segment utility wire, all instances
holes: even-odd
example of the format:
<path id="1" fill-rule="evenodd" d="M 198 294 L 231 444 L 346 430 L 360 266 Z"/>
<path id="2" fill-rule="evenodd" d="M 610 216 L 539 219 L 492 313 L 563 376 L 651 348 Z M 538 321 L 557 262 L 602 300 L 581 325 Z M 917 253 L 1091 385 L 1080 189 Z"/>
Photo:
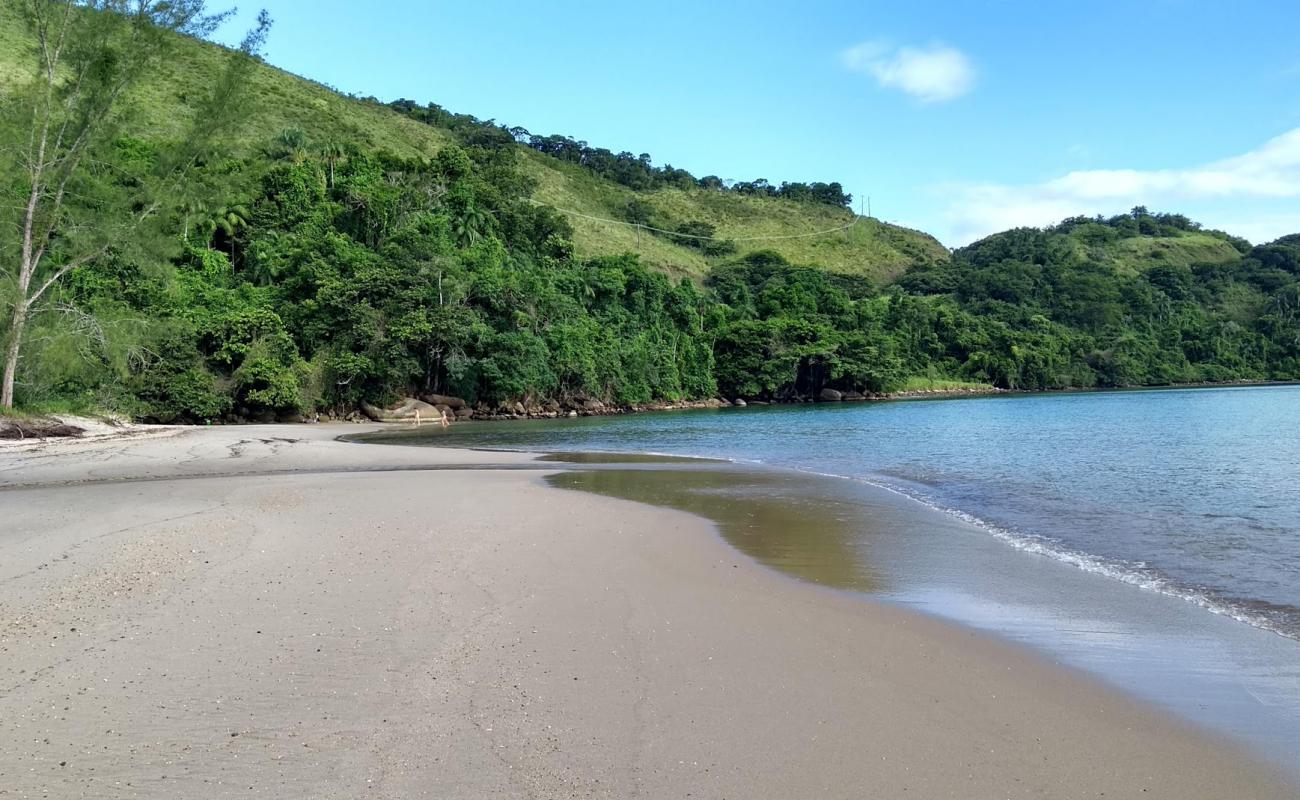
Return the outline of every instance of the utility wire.
<path id="1" fill-rule="evenodd" d="M 707 241 L 726 241 L 739 242 L 785 240 L 813 237 L 846 230 L 856 225 L 864 218 L 856 214 L 853 221 L 845 225 L 828 229 L 797 234 L 765 236 L 734 237 L 701 236 L 676 232 L 642 224 L 594 216 L 528 198 L 528 202 L 535 205 L 547 207 L 557 211 L 584 219 L 626 226 L 648 231 L 665 234 L 673 237 Z"/>

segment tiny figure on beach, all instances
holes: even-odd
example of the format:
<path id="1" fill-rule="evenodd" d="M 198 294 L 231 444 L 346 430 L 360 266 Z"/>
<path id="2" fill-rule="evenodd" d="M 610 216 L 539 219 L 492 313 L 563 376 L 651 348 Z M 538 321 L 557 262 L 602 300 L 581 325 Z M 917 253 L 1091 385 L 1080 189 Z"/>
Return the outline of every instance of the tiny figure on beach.
<path id="1" fill-rule="evenodd" d="M 444 428 L 450 427 L 452 421 L 448 414 L 446 409 L 438 409 L 439 415 L 435 422 L 441 427 Z M 415 427 L 421 427 L 423 420 L 421 410 L 417 407 L 413 412 L 412 422 Z"/>

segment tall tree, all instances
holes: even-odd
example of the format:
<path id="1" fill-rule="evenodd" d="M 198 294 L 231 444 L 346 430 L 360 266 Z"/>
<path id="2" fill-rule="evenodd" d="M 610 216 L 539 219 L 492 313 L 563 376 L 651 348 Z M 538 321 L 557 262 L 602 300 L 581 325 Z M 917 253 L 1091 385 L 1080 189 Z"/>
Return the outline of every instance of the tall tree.
<path id="1" fill-rule="evenodd" d="M 8 283 L 10 309 L 0 396 L 0 407 L 12 408 L 26 325 L 45 294 L 71 272 L 117 249 L 127 253 L 151 239 L 144 230 L 163 219 L 185 194 L 187 174 L 211 157 L 249 113 L 244 84 L 271 23 L 264 11 L 206 98 L 197 104 L 188 130 L 171 145 L 155 148 L 135 147 L 123 134 L 132 90 L 156 72 L 183 36 L 206 37 L 226 16 L 207 13 L 204 0 L 0 0 L 0 12 L 23 20 L 30 38 L 35 69 L 32 79 L 5 98 L 0 114 L 0 276 Z"/>

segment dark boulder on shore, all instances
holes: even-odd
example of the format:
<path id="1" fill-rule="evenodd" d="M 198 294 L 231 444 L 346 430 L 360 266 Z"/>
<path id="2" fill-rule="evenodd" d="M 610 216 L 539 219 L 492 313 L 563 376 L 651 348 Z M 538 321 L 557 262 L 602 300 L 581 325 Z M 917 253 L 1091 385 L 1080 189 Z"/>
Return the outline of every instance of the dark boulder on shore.
<path id="1" fill-rule="evenodd" d="M 433 420 L 440 418 L 441 412 L 432 404 L 413 398 L 405 398 L 396 404 L 387 408 L 379 408 L 368 403 L 361 402 L 361 411 L 374 422 L 397 422 L 414 421 L 417 411 L 422 419 Z"/>
<path id="2" fill-rule="evenodd" d="M 824 402 L 839 402 L 844 399 L 844 395 L 840 391 L 828 388 L 824 388 L 819 395 L 819 399 Z"/>
<path id="3" fill-rule="evenodd" d="M 438 394 L 426 394 L 421 396 L 421 400 L 433 406 L 445 406 L 454 411 L 458 411 L 463 408 L 468 408 L 468 404 L 464 399 L 457 397 Z"/>

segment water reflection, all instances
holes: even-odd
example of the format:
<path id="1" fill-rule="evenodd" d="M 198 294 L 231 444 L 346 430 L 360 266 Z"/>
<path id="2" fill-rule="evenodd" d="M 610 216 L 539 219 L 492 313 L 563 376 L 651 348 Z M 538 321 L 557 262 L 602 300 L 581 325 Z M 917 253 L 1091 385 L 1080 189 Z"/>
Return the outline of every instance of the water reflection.
<path id="1" fill-rule="evenodd" d="M 550 485 L 687 511 L 713 521 L 727 542 L 759 562 L 802 579 L 837 588 L 873 592 L 885 589 L 883 575 L 870 557 L 874 525 L 862 512 L 862 507 L 828 490 L 825 481 L 816 481 L 800 475 L 758 470 L 603 469 L 562 472 L 548 477 Z"/>
<path id="2" fill-rule="evenodd" d="M 592 465 L 590 464 L 719 464 L 728 462 L 717 459 L 713 459 L 655 454 L 637 453 L 583 452 L 557 452 L 544 455 L 536 459 L 537 461 Z"/>

